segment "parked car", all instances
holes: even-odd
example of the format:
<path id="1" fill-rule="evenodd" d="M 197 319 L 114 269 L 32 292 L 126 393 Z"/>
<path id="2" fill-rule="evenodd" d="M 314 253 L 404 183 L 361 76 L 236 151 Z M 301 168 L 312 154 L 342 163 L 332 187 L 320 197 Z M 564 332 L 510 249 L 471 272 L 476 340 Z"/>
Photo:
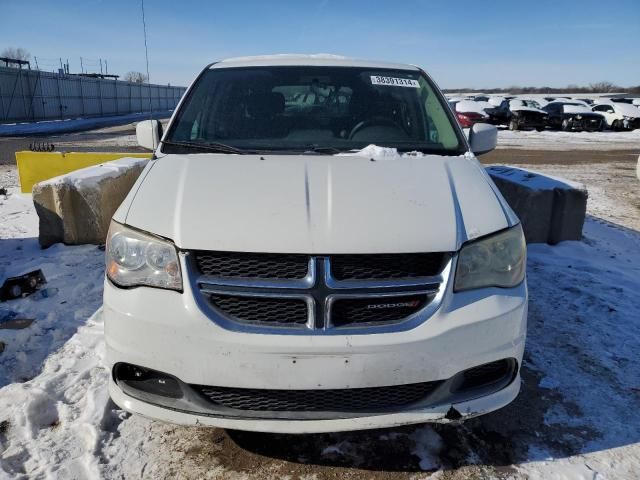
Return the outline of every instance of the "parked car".
<path id="1" fill-rule="evenodd" d="M 593 111 L 603 116 L 606 124 L 611 130 L 632 130 L 640 127 L 640 109 L 630 104 L 624 103 L 616 103 L 613 102 L 597 104 L 591 108 Z"/>
<path id="2" fill-rule="evenodd" d="M 598 113 L 593 112 L 590 108 L 580 103 L 573 102 L 553 101 L 541 109 L 548 113 L 547 125 L 548 127 L 565 131 L 570 131 L 574 130 L 579 131 L 583 130 L 592 131 L 599 131 L 603 130 L 605 124 L 603 116 Z"/>
<path id="3" fill-rule="evenodd" d="M 270 56 L 225 60 L 206 67 L 184 95 L 161 139 L 158 122 L 151 120 L 137 124 L 138 143 L 156 153 L 113 218 L 107 240 L 104 303 L 106 349 L 112 399 L 125 410 L 169 422 L 247 430 L 296 433 L 366 429 L 435 421 L 463 420 L 501 408 L 513 400 L 519 391 L 527 319 L 526 246 L 519 222 L 475 157 L 496 147 L 496 127 L 474 124 L 467 139 L 440 91 L 425 72 L 414 66 L 317 56 Z M 349 89 L 345 105 L 327 100 L 320 105 L 299 102 L 289 110 L 283 92 L 312 92 L 319 88 L 326 93 Z"/>
<path id="4" fill-rule="evenodd" d="M 484 123 L 489 120 L 489 116 L 486 112 L 481 102 L 476 102 L 472 100 L 450 100 L 449 104 L 452 108 L 460 125 L 464 128 L 469 128 L 477 123 Z"/>
<path id="5" fill-rule="evenodd" d="M 509 108 L 509 100 L 502 97 L 494 97 L 489 99 L 489 107 L 485 109 L 486 114 L 489 116 L 488 123 L 495 125 L 508 125 L 511 118 L 511 112 Z"/>
<path id="6" fill-rule="evenodd" d="M 509 102 L 509 110 L 511 114 L 509 121 L 509 130 L 520 130 L 534 128 L 539 131 L 543 131 L 546 127 L 548 116 L 547 112 L 541 109 L 539 104 L 535 100 L 521 99 L 514 99 Z"/>

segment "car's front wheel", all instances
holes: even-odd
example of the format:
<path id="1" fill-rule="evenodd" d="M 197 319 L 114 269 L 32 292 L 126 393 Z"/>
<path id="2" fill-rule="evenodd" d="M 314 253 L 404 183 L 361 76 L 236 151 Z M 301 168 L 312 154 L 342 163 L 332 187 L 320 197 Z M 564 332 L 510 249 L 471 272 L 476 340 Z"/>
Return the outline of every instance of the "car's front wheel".
<path id="1" fill-rule="evenodd" d="M 563 119 L 562 121 L 561 128 L 563 131 L 567 131 L 571 130 L 570 124 L 568 119 Z"/>
<path id="2" fill-rule="evenodd" d="M 518 122 L 514 119 L 511 119 L 509 123 L 509 130 L 510 130 L 514 131 L 519 130 L 520 127 Z"/>

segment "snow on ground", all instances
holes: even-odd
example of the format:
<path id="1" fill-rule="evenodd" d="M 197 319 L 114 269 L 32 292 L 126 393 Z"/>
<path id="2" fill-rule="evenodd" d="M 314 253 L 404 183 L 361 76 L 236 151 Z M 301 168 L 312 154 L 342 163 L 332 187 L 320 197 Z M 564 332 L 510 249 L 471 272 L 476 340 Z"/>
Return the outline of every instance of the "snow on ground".
<path id="1" fill-rule="evenodd" d="M 498 148 L 505 149 L 509 148 L 535 150 L 620 150 L 633 149 L 640 150 L 640 129 L 620 132 L 607 131 L 599 132 L 566 132 L 550 130 L 539 132 L 534 130 L 528 131 L 514 131 L 500 128 L 498 134 Z"/>
<path id="2" fill-rule="evenodd" d="M 491 478 L 580 480 L 611 479 L 637 479 L 640 475 L 640 372 L 640 320 L 636 299 L 640 286 L 640 233 L 590 216 L 583 241 L 529 246 L 528 277 L 530 293 L 529 331 L 521 394 L 514 403 L 495 413 L 458 425 L 419 426 L 379 431 L 293 437 L 174 426 L 126 414 L 109 401 L 107 391 L 108 372 L 104 367 L 103 319 L 100 310 L 104 253 L 94 246 L 55 246 L 41 251 L 37 244 L 37 221 L 30 197 L 11 187 L 7 198 L 0 196 L 0 277 L 41 267 L 48 280 L 49 297 L 33 296 L 0 304 L 0 314 L 36 319 L 27 330 L 0 329 L 4 350 L 0 355 L 0 478 L 244 478 L 429 478 L 434 479 Z M 606 190 L 590 197 L 590 210 L 608 215 L 616 209 Z M 571 180 L 583 181 L 590 190 L 594 178 L 582 179 L 571 175 Z M 573 172 L 560 169 L 556 174 L 581 172 L 585 166 L 577 166 Z"/>

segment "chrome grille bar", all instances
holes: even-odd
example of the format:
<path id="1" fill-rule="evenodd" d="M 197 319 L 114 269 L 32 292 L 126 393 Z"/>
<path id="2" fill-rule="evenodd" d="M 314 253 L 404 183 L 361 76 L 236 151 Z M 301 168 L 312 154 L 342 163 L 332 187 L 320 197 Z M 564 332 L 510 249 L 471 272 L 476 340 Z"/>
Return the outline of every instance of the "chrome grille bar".
<path id="1" fill-rule="evenodd" d="M 307 274 L 303 279 L 265 279 L 216 277 L 199 273 L 193 254 L 186 251 L 183 255 L 186 274 L 192 286 L 192 290 L 200 307 L 213 321 L 230 330 L 260 333 L 317 335 L 378 333 L 405 330 L 413 328 L 426 320 L 438 309 L 447 286 L 454 261 L 453 255 L 446 254 L 444 267 L 438 275 L 400 279 L 336 280 L 331 273 L 331 256 L 310 256 Z M 273 313 L 274 322 L 255 323 L 232 316 L 218 308 L 209 300 L 211 295 L 281 299 L 302 299 L 307 305 L 307 321 L 303 324 L 288 324 L 284 319 L 278 320 L 277 312 Z M 375 302 L 385 298 L 423 296 L 427 300 L 416 310 L 402 318 L 391 321 L 352 323 L 341 321 L 339 326 L 331 320 L 336 301 L 343 299 L 361 299 Z"/>

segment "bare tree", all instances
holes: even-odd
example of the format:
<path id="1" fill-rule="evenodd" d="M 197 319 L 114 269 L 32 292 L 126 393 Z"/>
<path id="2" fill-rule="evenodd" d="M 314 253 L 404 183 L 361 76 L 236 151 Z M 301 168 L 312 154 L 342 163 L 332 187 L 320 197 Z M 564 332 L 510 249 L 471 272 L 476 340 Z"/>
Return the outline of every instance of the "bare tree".
<path id="1" fill-rule="evenodd" d="M 29 61 L 31 57 L 30 53 L 24 48 L 7 47 L 0 53 L 0 57 L 10 58 L 18 60 Z"/>
<path id="2" fill-rule="evenodd" d="M 592 92 L 603 93 L 607 93 L 614 92 L 620 89 L 620 87 L 618 87 L 611 82 L 607 81 L 601 81 L 589 85 Z"/>
<path id="3" fill-rule="evenodd" d="M 124 76 L 124 80 L 128 82 L 143 84 L 148 82 L 148 78 L 145 73 L 134 71 L 128 71 Z"/>

